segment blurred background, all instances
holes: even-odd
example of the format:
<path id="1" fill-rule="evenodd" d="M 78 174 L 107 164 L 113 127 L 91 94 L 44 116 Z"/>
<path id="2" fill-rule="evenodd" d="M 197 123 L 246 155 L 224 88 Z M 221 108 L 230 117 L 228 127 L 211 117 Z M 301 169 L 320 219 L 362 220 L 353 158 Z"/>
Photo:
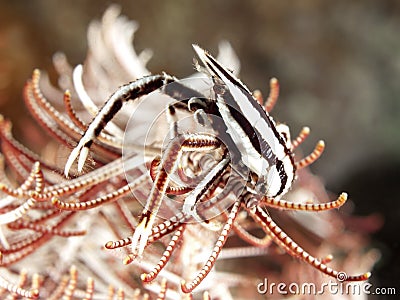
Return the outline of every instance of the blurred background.
<path id="1" fill-rule="evenodd" d="M 167 72 L 181 78 L 193 73 L 192 59 L 195 55 L 190 44 L 197 43 L 216 55 L 219 41 L 226 40 L 231 43 L 241 62 L 241 78 L 250 89 L 259 89 L 267 96 L 270 77 L 278 77 L 282 91 L 278 103 L 273 112 L 274 119 L 289 124 L 294 136 L 304 125 L 311 126 L 312 134 L 302 148 L 306 154 L 311 151 L 318 139 L 326 140 L 327 148 L 322 158 L 311 167 L 324 180 L 328 189 L 334 193 L 348 192 L 354 205 L 352 214 L 360 216 L 377 215 L 383 217 L 384 223 L 380 230 L 372 233 L 372 246 L 380 249 L 382 256 L 373 273 L 374 286 L 395 287 L 400 294 L 400 196 L 399 181 L 400 175 L 400 1 L 297 1 L 161 1 L 116 1 L 92 0 L 70 1 L 52 0 L 44 1 L 0 0 L 0 113 L 13 121 L 15 135 L 24 141 L 23 127 L 32 125 L 22 100 L 22 87 L 34 68 L 46 70 L 56 78 L 51 58 L 56 51 L 64 52 L 73 66 L 84 61 L 87 48 L 86 29 L 91 20 L 100 18 L 105 9 L 112 3 L 120 3 L 123 14 L 136 21 L 140 26 L 133 43 L 138 51 L 149 48 L 155 53 L 148 66 L 152 73 Z M 357 226 L 368 231 L 371 226 L 364 223 Z"/>

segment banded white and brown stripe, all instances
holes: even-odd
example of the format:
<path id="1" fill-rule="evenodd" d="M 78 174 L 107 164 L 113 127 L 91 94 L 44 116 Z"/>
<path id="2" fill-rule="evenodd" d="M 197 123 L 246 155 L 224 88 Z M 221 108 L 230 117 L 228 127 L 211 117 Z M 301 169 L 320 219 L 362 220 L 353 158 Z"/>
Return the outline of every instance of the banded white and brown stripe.
<path id="1" fill-rule="evenodd" d="M 197 54 L 214 79 L 217 105 L 221 116 L 227 128 L 227 133 L 234 143 L 240 154 L 242 162 L 252 171 L 257 174 L 261 181 L 260 191 L 264 192 L 267 197 L 276 197 L 283 194 L 288 191 L 295 177 L 295 173 L 296 169 L 291 149 L 287 147 L 286 142 L 279 133 L 272 118 L 268 114 L 262 106 L 254 99 L 251 93 L 245 85 L 211 56 L 197 45 L 193 45 Z"/>

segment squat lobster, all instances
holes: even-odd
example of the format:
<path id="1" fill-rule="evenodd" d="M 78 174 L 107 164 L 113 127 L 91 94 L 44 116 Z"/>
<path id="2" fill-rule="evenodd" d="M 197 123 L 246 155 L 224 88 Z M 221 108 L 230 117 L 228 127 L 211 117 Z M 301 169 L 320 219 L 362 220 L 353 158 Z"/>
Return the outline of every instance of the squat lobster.
<path id="1" fill-rule="evenodd" d="M 172 135 L 160 159 L 154 159 L 152 165 L 153 184 L 137 227 L 130 241 L 133 253 L 128 260 L 137 256 L 141 256 L 153 232 L 156 218 L 164 196 L 175 193 L 169 188 L 170 176 L 178 170 L 183 154 L 188 152 L 203 153 L 216 150 L 219 154 L 217 162 L 208 169 L 204 171 L 197 185 L 192 189 L 181 189 L 186 196 L 182 208 L 182 217 L 177 223 L 193 218 L 202 221 L 196 208 L 200 201 L 205 200 L 209 206 L 218 204 L 223 196 L 212 194 L 218 186 L 222 186 L 236 197 L 212 254 L 203 268 L 191 283 L 182 282 L 182 290 L 189 293 L 201 282 L 211 269 L 228 236 L 238 212 L 243 207 L 275 242 L 284 248 L 288 253 L 301 259 L 328 275 L 336 277 L 338 272 L 325 265 L 321 260 L 314 258 L 288 237 L 273 221 L 259 203 L 274 207 L 297 210 L 318 211 L 341 207 L 348 197 L 344 192 L 337 200 L 326 204 L 296 204 L 279 199 L 291 188 L 296 176 L 296 170 L 312 163 L 320 156 L 324 148 L 324 143 L 320 141 L 311 155 L 296 163 L 292 152 L 309 135 L 309 128 L 304 128 L 297 139 L 291 142 L 288 127 L 282 124 L 276 125 L 268 112 L 276 101 L 278 88 L 276 79 L 271 81 L 272 90 L 270 100 L 264 108 L 258 94 L 253 95 L 245 85 L 208 53 L 195 44 L 195 50 L 205 69 L 198 68 L 212 80 L 212 89 L 209 95 L 205 95 L 180 83 L 176 78 L 166 74 L 148 76 L 122 86 L 110 97 L 90 124 L 69 157 L 65 167 L 66 177 L 74 161 L 78 158 L 78 171 L 82 170 L 92 144 L 107 124 L 117 113 L 127 101 L 136 99 L 158 89 L 176 100 L 167 106 L 167 113 Z M 209 124 L 215 134 L 205 133 L 178 133 L 176 110 L 182 110 L 193 114 L 200 125 Z M 370 272 L 357 276 L 349 276 L 347 280 L 364 280 L 370 277 Z M 164 264 L 149 276 L 142 277 L 148 280 L 153 280 Z M 179 227 L 180 236 L 185 228 Z M 106 248 L 113 248 L 112 243 Z M 229 185 L 227 177 L 231 180 Z"/>

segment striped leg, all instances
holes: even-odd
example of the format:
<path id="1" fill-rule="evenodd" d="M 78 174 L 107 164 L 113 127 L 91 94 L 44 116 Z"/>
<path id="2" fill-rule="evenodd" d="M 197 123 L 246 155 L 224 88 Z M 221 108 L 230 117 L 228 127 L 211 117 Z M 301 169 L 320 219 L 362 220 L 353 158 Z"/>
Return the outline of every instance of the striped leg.
<path id="1" fill-rule="evenodd" d="M 78 171 L 82 171 L 86 159 L 90 148 L 94 140 L 100 133 L 106 125 L 118 112 L 122 108 L 123 104 L 129 100 L 134 100 L 141 96 L 145 95 L 167 84 L 176 80 L 175 78 L 165 74 L 159 75 L 148 76 L 122 86 L 109 98 L 96 116 L 89 125 L 87 129 L 81 138 L 78 144 L 71 153 L 66 163 L 64 172 L 66 176 L 68 176 L 70 168 L 79 155 L 78 166 Z"/>
<path id="2" fill-rule="evenodd" d="M 178 110 L 194 112 L 194 118 L 199 124 L 204 126 L 206 124 L 210 127 L 212 127 L 203 109 L 207 108 L 208 102 L 209 100 L 203 97 L 192 97 L 188 99 L 183 98 L 180 102 L 169 103 L 166 110 L 167 114 L 167 120 L 170 127 L 171 138 L 175 137 L 178 133 L 178 119 L 176 115 L 176 110 Z M 195 96 L 199 94 L 195 91 L 180 84 L 176 83 L 173 84 L 178 86 L 180 90 L 185 90 L 185 94 L 184 92 L 183 95 L 190 95 L 192 92 Z M 164 89 L 163 92 L 172 97 L 178 97 L 179 100 L 182 96 L 181 94 L 177 95 L 173 94 L 170 89 Z"/>
<path id="3" fill-rule="evenodd" d="M 193 188 L 186 186 L 168 186 L 166 192 L 166 194 L 171 195 L 180 195 L 188 193 L 193 190 Z M 161 160 L 162 159 L 158 156 L 152 160 L 150 167 L 150 176 L 153 182 L 154 182 L 157 174 L 157 171 L 159 167 Z M 184 171 L 179 166 L 178 173 Z"/>
<path id="4" fill-rule="evenodd" d="M 226 170 L 230 162 L 229 158 L 225 158 L 219 162 L 216 167 L 212 168 L 210 171 L 202 180 L 194 190 L 185 200 L 183 207 L 183 212 L 188 215 L 197 216 L 195 209 L 195 204 L 199 201 L 201 197 L 210 187 L 216 178 L 220 177 L 222 173 Z"/>
<path id="5" fill-rule="evenodd" d="M 179 164 L 183 151 L 207 151 L 215 149 L 220 146 L 220 141 L 211 135 L 203 134 L 181 135 L 172 140 L 163 153 L 162 161 L 158 168 L 156 176 L 145 207 L 141 215 L 139 224 L 136 229 L 132 238 L 132 248 L 135 255 L 141 256 L 147 243 L 150 234 L 163 198 L 166 194 L 170 178 L 169 174 L 173 174 L 176 170 Z"/>

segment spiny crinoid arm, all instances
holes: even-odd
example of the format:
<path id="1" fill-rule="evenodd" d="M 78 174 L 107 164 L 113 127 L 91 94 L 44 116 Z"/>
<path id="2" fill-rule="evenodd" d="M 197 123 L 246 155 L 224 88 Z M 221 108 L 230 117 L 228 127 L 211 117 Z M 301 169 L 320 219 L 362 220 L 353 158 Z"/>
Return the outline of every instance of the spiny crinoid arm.
<path id="1" fill-rule="evenodd" d="M 171 195 L 180 195 L 185 194 L 193 190 L 193 188 L 192 187 L 182 186 L 168 186 L 166 192 L 166 194 Z M 157 157 L 153 159 L 150 165 L 150 176 L 153 182 L 155 181 L 157 170 L 161 161 L 161 157 L 157 156 Z"/>
<path id="2" fill-rule="evenodd" d="M 264 103 L 264 99 L 262 94 L 260 90 L 255 90 L 253 93 L 253 97 L 257 100 L 260 105 L 264 107 L 264 108 L 268 113 L 272 111 L 278 99 L 279 95 L 279 83 L 277 79 L 275 78 L 271 78 L 270 81 L 270 91 L 267 99 Z"/>
<path id="3" fill-rule="evenodd" d="M 156 176 L 144 209 L 140 217 L 140 221 L 132 237 L 132 247 L 134 255 L 142 256 L 143 252 L 151 233 L 152 228 L 156 218 L 164 196 L 165 196 L 170 179 L 169 174 L 173 174 L 176 170 L 183 152 L 186 151 L 208 151 L 216 149 L 220 146 L 220 140 L 209 134 L 188 134 L 178 136 L 169 143 L 163 154 L 162 161 L 158 168 Z"/>
<path id="4" fill-rule="evenodd" d="M 321 140 L 320 140 L 315 147 L 312 153 L 300 160 L 295 163 L 297 169 L 301 169 L 308 166 L 316 161 L 322 154 L 325 148 L 325 142 Z"/>
<path id="5" fill-rule="evenodd" d="M 277 208 L 288 210 L 314 211 L 314 212 L 318 211 L 322 211 L 329 210 L 341 207 L 347 200 L 347 193 L 342 193 L 336 200 L 331 202 L 314 204 L 312 203 L 296 203 L 278 199 L 270 198 L 265 198 L 261 201 L 267 205 L 267 206 Z"/>
<path id="6" fill-rule="evenodd" d="M 167 84 L 176 80 L 174 77 L 165 74 L 161 75 L 156 75 L 148 76 L 122 86 L 107 100 L 95 118 L 94 118 L 81 138 L 78 144 L 71 153 L 66 163 L 64 172 L 66 176 L 68 176 L 70 168 L 79 155 L 78 164 L 78 171 L 82 171 L 85 162 L 90 148 L 94 140 L 100 133 L 106 125 L 118 112 L 126 101 L 136 99 L 141 96 L 145 95 Z"/>
<path id="7" fill-rule="evenodd" d="M 16 174 L 18 176 L 25 178 L 28 176 L 28 171 L 25 170 L 30 167 L 30 165 L 37 161 L 40 161 L 41 167 L 43 169 L 50 170 L 55 173 L 62 175 L 63 171 L 55 165 L 51 165 L 43 161 L 41 157 L 23 145 L 14 138 L 11 131 L 12 127 L 10 121 L 5 119 L 1 114 L 0 116 L 0 141 L 1 151 L 4 156 L 4 158 L 8 163 L 8 164 Z M 21 165 L 20 161 L 24 161 L 24 166 Z M 27 163 L 27 162 L 29 162 L 29 167 Z"/>
<path id="8" fill-rule="evenodd" d="M 237 235 L 239 237 L 244 241 L 249 244 L 256 247 L 266 247 L 270 245 L 271 244 L 271 240 L 270 236 L 266 234 L 263 238 L 256 237 L 256 236 L 252 234 L 237 222 L 235 222 L 232 226 L 232 227 L 234 231 Z"/>
<path id="9" fill-rule="evenodd" d="M 84 132 L 81 128 L 74 123 L 74 118 L 71 119 L 59 112 L 49 99 L 46 98 L 41 89 L 41 72 L 37 69 L 33 71 L 32 79 L 27 82 L 24 89 L 24 99 L 27 107 L 32 115 L 45 131 L 52 136 L 62 144 L 68 147 L 81 137 Z M 118 148 L 118 143 L 108 143 L 110 142 L 101 144 L 97 142 L 95 146 L 96 160 L 102 157 L 108 157 L 111 159 L 115 159 L 120 156 L 120 152 Z M 66 97 L 63 99 L 68 101 L 68 92 Z M 63 169 L 59 174 L 64 174 Z"/>
<path id="10" fill-rule="evenodd" d="M 36 299 L 39 297 L 38 280 L 38 276 L 36 275 L 33 277 L 36 279 L 32 279 L 32 281 L 36 280 L 35 281 L 32 288 L 30 289 L 26 289 L 22 288 L 22 287 L 27 280 L 27 275 L 26 271 L 22 270 L 20 274 L 20 284 L 16 285 L 10 282 L 1 276 L 0 277 L 0 288 L 6 290 L 14 295 L 12 299 L 17 299 L 15 298 L 19 296 L 25 299 Z M 2 259 L 2 254 L 0 252 L 0 264 Z"/>
<path id="11" fill-rule="evenodd" d="M 254 220 L 262 226 L 270 235 L 274 242 L 281 246 L 291 255 L 299 258 L 318 270 L 332 277 L 336 278 L 341 273 L 329 267 L 321 260 L 314 257 L 307 252 L 289 237 L 270 217 L 261 207 L 257 206 L 255 211 L 247 210 Z M 372 273 L 368 272 L 360 275 L 351 276 L 347 276 L 346 281 L 360 281 L 367 280 Z"/>
<path id="12" fill-rule="evenodd" d="M 56 228 L 52 228 L 46 225 L 37 224 L 30 222 L 18 220 L 13 223 L 10 223 L 8 226 L 9 228 L 14 230 L 29 229 L 34 231 L 37 233 L 41 233 L 46 234 L 48 233 L 57 236 L 63 237 L 82 236 L 86 234 L 86 230 L 61 230 Z"/>
<path id="13" fill-rule="evenodd" d="M 181 212 L 177 212 L 174 216 L 167 220 L 163 222 L 158 224 L 152 228 L 152 233 L 148 240 L 147 245 L 149 245 L 163 237 L 168 235 L 174 232 L 184 223 L 188 221 L 190 217 L 185 215 Z M 114 241 L 110 241 L 105 244 L 105 249 L 113 249 L 120 248 L 128 246 L 132 244 L 132 237 L 127 237 Z M 131 263 L 135 257 L 134 255 L 130 255 L 129 258 L 124 260 L 125 264 Z"/>
<path id="14" fill-rule="evenodd" d="M 40 162 L 33 163 L 32 169 L 30 174 L 26 180 L 21 186 L 21 187 L 15 190 L 7 187 L 6 185 L 0 183 L 0 190 L 5 192 L 15 197 L 24 196 L 27 194 L 27 190 L 34 181 L 35 187 L 34 193 L 37 194 L 41 193 L 43 190 L 43 174 L 40 168 Z M 0 224 L 7 224 L 15 221 L 19 219 L 34 207 L 37 201 L 30 196 L 25 202 L 16 208 L 9 211 L 0 215 Z"/>
<path id="15" fill-rule="evenodd" d="M 293 151 L 301 144 L 306 140 L 310 133 L 310 128 L 306 126 L 304 127 L 303 127 L 297 137 L 291 142 L 292 146 L 292 151 Z"/>
<path id="16" fill-rule="evenodd" d="M 4 258 L 2 262 L 2 266 L 6 267 L 11 265 L 25 258 L 38 249 L 55 235 L 59 233 L 63 233 L 60 229 L 75 215 L 68 212 L 63 214 L 62 214 L 54 224 L 50 225 L 46 228 L 45 232 L 41 232 L 32 235 L 32 238 L 27 238 L 24 240 L 10 244 L 9 248 L 7 249 L 0 247 L 1 254 L 4 254 Z"/>
<path id="17" fill-rule="evenodd" d="M 35 162 L 32 167 L 31 171 L 29 175 L 21 185 L 21 186 L 16 189 L 7 186 L 6 184 L 0 183 L 0 190 L 5 193 L 9 195 L 17 198 L 21 198 L 28 197 L 29 195 L 28 191 L 32 184 L 35 183 L 35 192 L 40 194 L 43 189 L 43 174 L 40 167 L 40 162 Z"/>
<path id="18" fill-rule="evenodd" d="M 174 232 L 179 229 L 181 225 L 182 225 L 190 218 L 178 212 L 177 214 L 170 219 L 163 222 L 157 225 L 152 228 L 152 233 L 148 240 L 147 245 L 151 244 L 163 237 L 168 235 Z M 124 247 L 128 246 L 132 244 L 132 237 L 127 237 L 114 241 L 110 241 L 105 244 L 105 248 L 110 250 Z M 124 259 L 124 264 L 128 264 L 132 262 L 135 257 L 134 255 L 128 255 L 128 257 Z"/>
<path id="19" fill-rule="evenodd" d="M 230 212 L 226 222 L 220 234 L 213 250 L 209 258 L 200 271 L 192 281 L 188 283 L 185 281 L 181 281 L 181 288 L 184 293 L 191 293 L 204 279 L 212 269 L 225 243 L 232 228 L 232 225 L 237 216 L 241 202 L 241 200 L 237 200 L 233 206 Z"/>
<path id="20" fill-rule="evenodd" d="M 172 253 L 176 248 L 183 236 L 183 232 L 185 227 L 185 225 L 181 225 L 174 234 L 170 242 L 161 257 L 158 263 L 153 269 L 151 272 L 141 274 L 141 279 L 145 282 L 149 282 L 155 279 L 160 272 L 165 266 L 168 262 L 170 258 Z"/>
<path id="21" fill-rule="evenodd" d="M 79 211 L 91 209 L 106 204 L 114 202 L 125 196 L 135 189 L 143 184 L 147 179 L 147 175 L 143 175 L 139 176 L 136 180 L 117 189 L 112 192 L 106 194 L 90 200 L 80 202 L 79 199 L 70 200 L 67 202 L 60 200 L 59 197 L 55 196 L 51 199 L 53 205 L 59 209 L 69 211 Z"/>

